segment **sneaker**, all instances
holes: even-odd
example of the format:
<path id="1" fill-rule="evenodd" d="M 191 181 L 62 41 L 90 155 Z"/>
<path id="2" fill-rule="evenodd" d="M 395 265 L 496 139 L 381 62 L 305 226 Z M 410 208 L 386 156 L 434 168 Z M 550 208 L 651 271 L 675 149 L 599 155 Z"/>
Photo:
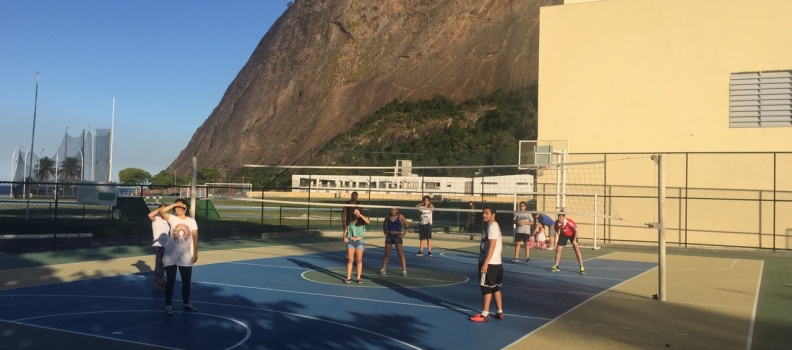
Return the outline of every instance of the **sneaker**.
<path id="1" fill-rule="evenodd" d="M 355 281 L 359 284 L 362 284 L 363 282 L 362 278 L 359 278 Z"/>
<path id="2" fill-rule="evenodd" d="M 404 277 L 407 277 L 407 272 L 405 269 L 402 273 L 403 278 Z"/>
<path id="3" fill-rule="evenodd" d="M 526 263 L 530 261 L 530 258 L 526 258 L 525 261 Z"/>
<path id="4" fill-rule="evenodd" d="M 503 320 L 505 317 L 504 313 L 500 312 L 497 312 L 495 315 L 497 319 Z"/>
<path id="5" fill-rule="evenodd" d="M 432 257 L 430 256 L 432 256 L 432 252 L 430 251 L 428 251 L 428 256 Z"/>
<path id="6" fill-rule="evenodd" d="M 346 282 L 348 285 L 351 281 L 352 280 L 348 277 L 343 280 L 345 284 Z"/>
<path id="7" fill-rule="evenodd" d="M 154 285 L 152 289 L 154 291 L 160 291 L 164 290 L 164 288 L 158 285 Z"/>
<path id="8" fill-rule="evenodd" d="M 420 251 L 415 254 L 417 256 L 421 256 L 425 255 L 421 252 L 423 251 Z"/>
<path id="9" fill-rule="evenodd" d="M 488 322 L 490 319 L 489 315 L 485 316 L 484 316 L 479 313 L 474 316 L 471 316 L 469 319 L 474 322 Z"/>
<path id="10" fill-rule="evenodd" d="M 581 274 L 585 274 L 585 269 L 582 265 L 580 268 L 580 272 Z"/>
<path id="11" fill-rule="evenodd" d="M 188 303 L 183 305 L 183 310 L 189 312 L 194 312 L 198 310 L 196 307 L 191 304 Z"/>
<path id="12" fill-rule="evenodd" d="M 166 306 L 165 311 L 167 315 L 173 315 L 174 312 L 173 311 L 171 306 Z"/>
<path id="13" fill-rule="evenodd" d="M 386 269 L 381 269 L 379 273 L 381 275 L 386 275 Z"/>
<path id="14" fill-rule="evenodd" d="M 555 250 L 555 247 L 548 247 L 547 250 Z"/>
<path id="15" fill-rule="evenodd" d="M 554 266 L 549 270 L 552 272 L 556 272 L 560 271 L 560 269 L 558 265 Z"/>
<path id="16" fill-rule="evenodd" d="M 515 263 L 519 262 L 519 259 L 517 258 L 513 258 L 511 261 Z"/>

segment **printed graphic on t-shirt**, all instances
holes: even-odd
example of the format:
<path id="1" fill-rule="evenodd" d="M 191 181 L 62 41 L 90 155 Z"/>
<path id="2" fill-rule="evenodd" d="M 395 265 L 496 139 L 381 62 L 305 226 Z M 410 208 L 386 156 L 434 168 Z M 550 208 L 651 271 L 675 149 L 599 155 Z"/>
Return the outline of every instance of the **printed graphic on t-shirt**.
<path id="1" fill-rule="evenodd" d="M 192 235 L 190 227 L 185 223 L 179 223 L 172 228 L 172 238 L 177 241 L 178 244 L 183 244 L 191 242 Z"/>

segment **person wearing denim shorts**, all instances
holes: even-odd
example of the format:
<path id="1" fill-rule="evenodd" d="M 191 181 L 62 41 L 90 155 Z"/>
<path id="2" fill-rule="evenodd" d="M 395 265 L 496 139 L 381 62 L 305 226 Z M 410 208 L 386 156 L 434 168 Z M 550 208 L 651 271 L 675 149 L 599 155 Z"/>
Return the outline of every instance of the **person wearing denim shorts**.
<path id="1" fill-rule="evenodd" d="M 387 271 L 387 265 L 392 247 L 394 245 L 396 245 L 397 252 L 401 262 L 402 270 L 402 276 L 407 276 L 406 265 L 406 261 L 403 250 L 403 238 L 406 234 L 408 230 L 408 223 L 405 217 L 399 213 L 397 208 L 392 208 L 389 216 L 383 222 L 383 232 L 385 235 L 385 253 L 382 268 L 380 272 L 381 275 L 386 275 Z"/>
<path id="2" fill-rule="evenodd" d="M 357 265 L 357 283 L 362 283 L 362 279 L 361 276 L 363 267 L 362 264 L 362 258 L 365 247 L 364 240 L 363 241 L 366 224 L 370 224 L 370 220 L 362 214 L 362 209 L 356 207 L 352 212 L 350 219 L 344 229 L 344 242 L 346 243 L 348 260 L 347 263 L 347 276 L 344 280 L 345 283 L 351 283 L 352 264 L 356 259 Z"/>

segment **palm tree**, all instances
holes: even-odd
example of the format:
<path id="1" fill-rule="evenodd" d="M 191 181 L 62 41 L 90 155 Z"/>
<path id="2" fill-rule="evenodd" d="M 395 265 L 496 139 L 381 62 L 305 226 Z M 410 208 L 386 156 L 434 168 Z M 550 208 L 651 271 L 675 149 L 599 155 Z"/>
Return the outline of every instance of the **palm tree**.
<path id="1" fill-rule="evenodd" d="M 80 178 L 81 172 L 81 160 L 77 157 L 66 157 L 61 163 L 59 176 L 66 182 L 70 182 Z"/>
<path id="2" fill-rule="evenodd" d="M 48 157 L 44 157 L 39 159 L 38 166 L 36 170 L 36 175 L 39 181 L 44 182 L 49 181 L 50 177 L 56 175 L 56 170 L 55 166 L 56 166 L 54 159 Z"/>

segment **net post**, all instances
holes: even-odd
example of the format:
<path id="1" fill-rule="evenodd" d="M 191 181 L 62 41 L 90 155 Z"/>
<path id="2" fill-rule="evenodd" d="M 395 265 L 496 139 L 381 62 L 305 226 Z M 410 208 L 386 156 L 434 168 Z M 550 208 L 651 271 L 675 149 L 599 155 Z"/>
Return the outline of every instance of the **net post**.
<path id="1" fill-rule="evenodd" d="M 665 207 L 666 202 L 665 183 L 665 160 L 663 155 L 657 155 L 658 175 L 658 244 L 659 266 L 658 270 L 659 280 L 659 284 L 658 299 L 661 301 L 666 301 L 666 256 Z"/>
<path id="2" fill-rule="evenodd" d="M 597 230 L 598 222 L 598 218 L 597 214 L 598 214 L 597 200 L 598 198 L 596 192 L 594 195 L 594 213 L 595 215 L 593 219 L 593 249 L 595 250 L 599 249 L 597 245 L 598 232 Z"/>

